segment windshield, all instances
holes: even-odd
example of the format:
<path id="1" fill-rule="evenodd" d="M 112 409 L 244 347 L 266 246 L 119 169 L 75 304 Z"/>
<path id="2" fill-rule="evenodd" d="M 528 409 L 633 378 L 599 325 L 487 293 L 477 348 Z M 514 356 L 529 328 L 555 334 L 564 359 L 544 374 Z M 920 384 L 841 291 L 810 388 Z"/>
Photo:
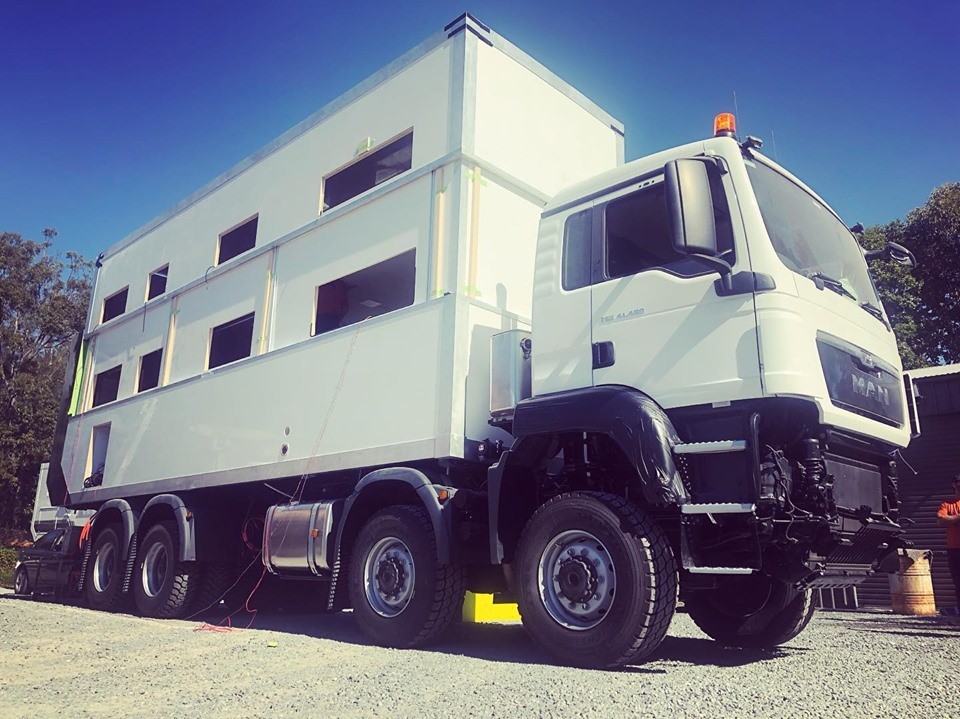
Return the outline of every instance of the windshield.
<path id="1" fill-rule="evenodd" d="M 769 237 L 781 261 L 790 269 L 809 278 L 818 274 L 828 283 L 834 279 L 840 286 L 840 293 L 849 295 L 859 303 L 868 303 L 876 307 L 880 306 L 868 272 L 861 248 L 851 233 L 835 215 L 806 191 L 785 176 L 760 163 L 746 160 L 747 169 Z"/>

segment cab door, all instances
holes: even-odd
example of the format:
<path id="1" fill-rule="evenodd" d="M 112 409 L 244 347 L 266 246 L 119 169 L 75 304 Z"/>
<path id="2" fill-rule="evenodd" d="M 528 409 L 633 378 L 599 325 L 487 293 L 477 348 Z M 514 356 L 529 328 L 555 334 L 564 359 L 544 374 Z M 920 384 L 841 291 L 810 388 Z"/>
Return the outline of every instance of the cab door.
<path id="1" fill-rule="evenodd" d="M 727 292 L 721 288 L 718 273 L 698 260 L 674 251 L 668 223 L 664 174 L 653 174 L 595 203 L 595 254 L 592 302 L 593 381 L 595 385 L 624 385 L 644 391 L 665 408 L 715 403 L 760 396 L 760 370 L 753 295 L 752 291 Z M 741 224 L 730 177 L 718 163 L 710 180 L 721 257 L 732 265 L 734 273 L 751 270 Z"/>

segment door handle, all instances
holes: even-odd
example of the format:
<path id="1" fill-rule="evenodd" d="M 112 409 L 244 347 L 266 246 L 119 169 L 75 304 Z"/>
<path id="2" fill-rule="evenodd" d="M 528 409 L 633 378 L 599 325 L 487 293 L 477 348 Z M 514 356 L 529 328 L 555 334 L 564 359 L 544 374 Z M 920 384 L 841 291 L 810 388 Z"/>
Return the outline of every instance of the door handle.
<path id="1" fill-rule="evenodd" d="M 611 341 L 605 341 L 592 344 L 593 366 L 593 370 L 612 366 L 615 362 L 615 354 L 614 343 Z"/>

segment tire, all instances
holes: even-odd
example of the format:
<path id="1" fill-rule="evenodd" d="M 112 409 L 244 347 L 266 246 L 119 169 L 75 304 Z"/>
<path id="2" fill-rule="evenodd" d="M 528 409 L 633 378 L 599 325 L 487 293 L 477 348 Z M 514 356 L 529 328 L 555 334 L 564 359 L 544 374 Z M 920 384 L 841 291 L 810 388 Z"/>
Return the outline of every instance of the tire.
<path id="1" fill-rule="evenodd" d="M 793 639 L 808 625 L 815 611 L 811 590 L 799 591 L 788 584 L 758 573 L 750 575 L 721 577 L 718 589 L 693 592 L 684 600 L 689 615 L 703 632 L 725 646 L 760 649 L 770 649 Z"/>
<path id="2" fill-rule="evenodd" d="M 20 596 L 28 596 L 31 592 L 28 577 L 26 571 L 22 566 L 16 570 L 14 577 L 14 594 Z"/>
<path id="3" fill-rule="evenodd" d="M 106 527 L 98 534 L 91 551 L 85 582 L 86 598 L 91 608 L 102 611 L 117 611 L 125 601 L 122 592 L 123 577 L 126 566 L 126 558 L 123 554 L 119 535 L 115 527 Z"/>
<path id="4" fill-rule="evenodd" d="M 231 566 L 226 563 L 212 562 L 203 565 L 199 585 L 193 608 L 195 612 L 200 613 L 214 610 L 218 607 L 221 600 L 226 600 L 226 596 L 237 577 Z"/>
<path id="5" fill-rule="evenodd" d="M 662 642 L 676 609 L 678 580 L 674 553 L 661 529 L 639 508 L 616 495 L 588 492 L 575 492 L 558 496 L 537 509 L 522 532 L 517 554 L 518 602 L 523 624 L 536 643 L 562 662 L 581 667 L 609 668 L 645 660 Z"/>
<path id="6" fill-rule="evenodd" d="M 466 585 L 466 573 L 463 567 L 454 564 L 440 565 L 437 559 L 437 546 L 431 521 L 425 509 L 417 506 L 398 505 L 386 508 L 369 519 L 356 538 L 348 571 L 350 593 L 355 617 L 361 629 L 374 643 L 397 648 L 410 648 L 424 645 L 437 638 L 461 615 Z"/>
<path id="7" fill-rule="evenodd" d="M 179 531 L 174 522 L 162 522 L 150 527 L 140 545 L 131 583 L 133 588 L 134 599 L 139 613 L 144 616 L 158 618 L 177 618 L 185 616 L 189 611 L 200 584 L 200 573 L 198 563 L 179 561 Z"/>

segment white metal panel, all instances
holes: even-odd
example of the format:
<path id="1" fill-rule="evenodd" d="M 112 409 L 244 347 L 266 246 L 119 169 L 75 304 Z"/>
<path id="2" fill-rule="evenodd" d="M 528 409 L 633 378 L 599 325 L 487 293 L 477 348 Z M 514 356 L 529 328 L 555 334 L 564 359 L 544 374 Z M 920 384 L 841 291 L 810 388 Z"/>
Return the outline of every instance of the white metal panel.
<path id="1" fill-rule="evenodd" d="M 536 267 L 534 280 L 532 376 L 532 390 L 534 395 L 538 395 L 592 385 L 591 314 L 591 285 L 571 290 L 564 290 L 561 285 L 561 263 L 564 226 L 568 216 L 592 206 L 588 202 L 569 211 L 546 218 L 540 224 L 537 248 Z"/>
<path id="2" fill-rule="evenodd" d="M 464 425 L 464 434 L 468 439 L 479 440 L 486 438 L 500 439 L 508 443 L 511 438 L 506 432 L 492 428 L 488 423 L 490 415 L 490 384 L 491 338 L 497 333 L 511 329 L 531 329 L 528 322 L 506 316 L 489 308 L 471 304 L 468 314 L 468 342 L 466 375 L 464 388 L 465 398 Z"/>
<path id="3" fill-rule="evenodd" d="M 117 365 L 122 365 L 118 400 L 135 394 L 135 384 L 140 356 L 162 347 L 166 332 L 169 314 L 168 303 L 159 303 L 111 325 L 98 335 L 93 351 L 92 371 L 94 375 Z"/>
<path id="4" fill-rule="evenodd" d="M 173 383 L 199 374 L 207 369 L 207 360 L 211 330 L 215 327 L 239 318 L 251 312 L 256 312 L 251 352 L 255 354 L 263 322 L 263 301 L 270 255 L 262 255 L 251 261 L 239 264 L 228 272 L 217 275 L 208 282 L 192 289 L 179 297 L 176 318 L 176 329 L 171 353 L 169 382 Z"/>
<path id="5" fill-rule="evenodd" d="M 453 297 L 412 307 L 326 334 L 259 358 L 244 360 L 198 377 L 119 403 L 92 410 L 71 421 L 67 434 L 78 438 L 67 445 L 80 448 L 77 459 L 67 453 L 63 462 L 72 494 L 81 490 L 91 428 L 110 421 L 111 433 L 103 488 L 259 466 L 272 476 L 284 476 L 283 464 L 302 468 L 298 460 L 309 460 L 310 473 L 333 468 L 326 458 L 353 452 L 357 466 L 377 463 L 384 449 L 416 444 L 435 446 L 438 408 L 437 377 L 449 371 L 449 358 L 439 350 L 445 318 L 453 311 Z"/>
<path id="6" fill-rule="evenodd" d="M 531 318 L 534 265 L 538 224 L 541 210 L 540 206 L 515 194 L 491 179 L 479 179 L 478 247 L 475 283 L 476 296 L 486 303 L 523 317 Z"/>
<path id="7" fill-rule="evenodd" d="M 498 49 L 479 43 L 478 50 L 476 96 L 475 151 L 477 155 L 550 196 L 562 188 L 618 165 L 618 134 L 566 95 Z"/>
<path id="8" fill-rule="evenodd" d="M 103 262 L 87 331 L 95 328 L 103 298 L 129 283 L 128 309 L 142 302 L 149 272 L 169 261 L 168 291 L 202 275 L 214 264 L 218 235 L 258 213 L 257 247 L 307 224 L 317 217 L 322 177 L 354 158 L 358 145 L 368 137 L 380 143 L 411 127 L 414 131 L 412 168 L 420 167 L 448 153 L 448 128 L 451 58 L 449 43 L 436 49 L 268 156 Z"/>
<path id="9" fill-rule="evenodd" d="M 429 255 L 431 224 L 431 177 L 425 176 L 325 225 L 280 246 L 278 250 L 277 283 L 272 348 L 280 348 L 310 337 L 316 287 L 412 249 L 417 250 L 417 282 L 415 302 L 424 298 Z"/>

